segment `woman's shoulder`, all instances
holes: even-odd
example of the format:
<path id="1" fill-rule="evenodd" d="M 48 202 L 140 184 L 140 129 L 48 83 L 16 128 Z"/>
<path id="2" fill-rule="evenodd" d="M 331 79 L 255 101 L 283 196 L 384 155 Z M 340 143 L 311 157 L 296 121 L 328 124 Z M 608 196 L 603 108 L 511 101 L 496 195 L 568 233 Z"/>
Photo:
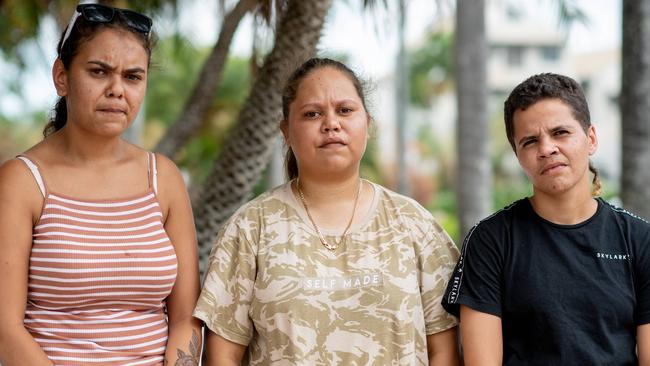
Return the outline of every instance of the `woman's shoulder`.
<path id="1" fill-rule="evenodd" d="M 503 236 L 512 229 L 518 229 L 520 220 L 535 220 L 536 216 L 533 215 L 533 211 L 527 198 L 522 198 L 507 205 L 495 211 L 489 215 L 481 219 L 472 226 L 468 233 L 475 236 L 481 233 L 490 236 L 498 235 Z"/>
<path id="2" fill-rule="evenodd" d="M 374 187 L 376 193 L 377 205 L 379 212 L 384 214 L 387 220 L 400 222 L 408 227 L 413 228 L 417 227 L 427 231 L 433 227 L 437 230 L 441 230 L 441 226 L 434 217 L 432 213 L 416 200 L 412 198 L 394 191 L 376 183 L 370 182 Z"/>
<path id="3" fill-rule="evenodd" d="M 165 194 L 165 192 L 172 194 L 186 191 L 185 180 L 181 171 L 173 161 L 164 155 L 157 153 L 153 153 L 143 150 L 141 151 L 151 154 L 155 157 L 156 180 L 161 193 Z"/>
<path id="4" fill-rule="evenodd" d="M 30 179 L 34 180 L 33 179 L 29 169 L 29 166 L 23 161 L 17 157 L 16 157 L 5 160 L 0 166 L 0 186 L 14 186 L 18 183 L 25 182 Z"/>
<path id="5" fill-rule="evenodd" d="M 621 207 L 602 198 L 596 198 L 604 208 L 609 211 L 619 220 L 628 224 L 629 225 L 645 231 L 650 232 L 650 224 L 648 220 L 636 214 Z"/>
<path id="6" fill-rule="evenodd" d="M 157 170 L 159 174 L 180 174 L 180 171 L 177 165 L 171 159 L 164 155 L 159 153 L 151 152 L 145 150 L 138 147 L 135 147 L 140 154 L 144 153 L 154 155 Z"/>
<path id="7" fill-rule="evenodd" d="M 291 191 L 290 182 L 287 182 L 266 191 L 244 204 L 232 215 L 232 218 L 240 218 L 245 217 L 249 218 L 269 215 L 286 210 L 287 206 L 291 204 Z"/>
<path id="8" fill-rule="evenodd" d="M 534 213 L 532 207 L 528 198 L 522 198 L 513 202 L 512 202 L 497 210 L 480 220 L 476 225 L 488 225 L 499 224 L 512 219 L 521 219 L 530 220 L 529 216 Z"/>
<path id="9" fill-rule="evenodd" d="M 9 159 L 0 165 L 0 199 L 4 202 L 18 200 L 24 202 L 25 199 L 33 199 L 39 202 L 42 200 L 42 195 L 34 174 L 30 171 L 30 167 L 23 161 L 16 157 L 16 158 Z"/>
<path id="10" fill-rule="evenodd" d="M 378 198 L 380 199 L 380 204 L 393 206 L 402 210 L 411 211 L 415 211 L 424 215 L 430 214 L 418 201 L 410 197 L 396 192 L 379 184 L 372 182 L 368 181 L 374 188 L 376 190 Z"/>

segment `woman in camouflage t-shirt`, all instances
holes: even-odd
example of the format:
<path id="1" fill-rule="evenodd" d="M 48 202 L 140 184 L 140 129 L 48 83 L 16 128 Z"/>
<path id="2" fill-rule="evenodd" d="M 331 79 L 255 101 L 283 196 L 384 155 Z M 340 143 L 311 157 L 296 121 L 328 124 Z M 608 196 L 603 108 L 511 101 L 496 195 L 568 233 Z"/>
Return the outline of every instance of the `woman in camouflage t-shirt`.
<path id="1" fill-rule="evenodd" d="M 456 329 L 457 320 L 442 309 L 440 301 L 459 253 L 450 238 L 426 210 L 414 201 L 359 177 L 359 165 L 365 149 L 370 118 L 366 110 L 364 93 L 356 75 L 343 64 L 329 59 L 311 59 L 295 71 L 285 87 L 281 128 L 288 146 L 287 170 L 290 181 L 260 196 L 237 211 L 221 231 L 210 257 L 210 265 L 195 313 L 208 326 L 206 351 L 209 365 L 457 365 Z"/>

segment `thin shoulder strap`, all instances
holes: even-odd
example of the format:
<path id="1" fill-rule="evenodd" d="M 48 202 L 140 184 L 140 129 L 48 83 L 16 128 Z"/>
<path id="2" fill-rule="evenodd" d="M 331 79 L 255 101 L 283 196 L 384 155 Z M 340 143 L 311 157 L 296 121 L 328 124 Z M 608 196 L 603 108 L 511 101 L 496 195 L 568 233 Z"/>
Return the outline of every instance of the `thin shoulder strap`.
<path id="1" fill-rule="evenodd" d="M 150 183 L 153 188 L 155 194 L 157 194 L 157 170 L 155 153 L 149 152 L 148 153 L 148 159 L 149 163 L 148 172 L 150 179 Z"/>
<path id="2" fill-rule="evenodd" d="M 21 155 L 17 156 L 17 158 L 23 161 L 27 166 L 30 170 L 36 181 L 43 196 L 44 197 L 46 197 L 46 190 L 44 182 L 36 164 L 30 160 L 30 159 L 23 155 Z"/>

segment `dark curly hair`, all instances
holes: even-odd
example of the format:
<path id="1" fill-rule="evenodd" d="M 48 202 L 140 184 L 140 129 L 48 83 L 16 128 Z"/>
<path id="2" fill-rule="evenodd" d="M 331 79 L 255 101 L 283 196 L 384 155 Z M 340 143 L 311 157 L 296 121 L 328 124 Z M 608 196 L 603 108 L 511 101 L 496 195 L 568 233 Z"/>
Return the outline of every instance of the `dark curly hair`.
<path id="1" fill-rule="evenodd" d="M 530 77 L 515 87 L 507 99 L 504 104 L 504 117 L 507 139 L 516 155 L 516 147 L 514 139 L 514 115 L 517 110 L 525 110 L 532 105 L 542 100 L 551 99 L 557 99 L 561 101 L 570 108 L 573 116 L 580 124 L 584 132 L 587 133 L 591 125 L 590 114 L 587 101 L 582 88 L 575 80 L 567 76 L 551 73 L 542 73 Z M 590 161 L 589 170 L 595 175 L 592 182 L 593 186 L 592 191 L 594 195 L 600 195 L 601 185 L 598 172 Z"/>

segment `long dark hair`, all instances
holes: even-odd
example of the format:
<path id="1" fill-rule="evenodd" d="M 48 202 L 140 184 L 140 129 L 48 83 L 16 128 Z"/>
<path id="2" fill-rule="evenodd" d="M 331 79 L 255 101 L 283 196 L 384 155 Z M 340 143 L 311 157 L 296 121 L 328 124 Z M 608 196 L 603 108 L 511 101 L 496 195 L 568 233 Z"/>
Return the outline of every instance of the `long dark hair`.
<path id="1" fill-rule="evenodd" d="M 133 30 L 126 22 L 120 12 L 115 12 L 114 16 L 111 22 L 103 23 L 92 22 L 87 20 L 82 16 L 78 16 L 68 37 L 63 44 L 63 38 L 67 29 L 64 29 L 58 42 L 57 49 L 57 58 L 61 60 L 66 70 L 68 70 L 80 47 L 86 42 L 90 41 L 96 34 L 105 29 L 109 28 L 127 31 L 135 35 L 140 42 L 147 53 L 148 61 L 150 65 L 152 49 L 155 43 L 155 36 L 151 32 L 147 35 Z M 42 136 L 46 137 L 63 128 L 66 124 L 68 115 L 67 111 L 66 96 L 58 98 L 48 123 L 44 128 Z"/>
<path id="2" fill-rule="evenodd" d="M 364 82 L 349 68 L 344 64 L 338 61 L 327 58 L 311 58 L 298 67 L 291 75 L 285 84 L 282 95 L 282 105 L 283 121 L 280 123 L 288 123 L 290 105 L 295 99 L 299 87 L 304 78 L 314 71 L 326 67 L 331 67 L 341 72 L 349 78 L 353 85 L 359 97 L 366 112 L 368 111 L 366 100 L 366 92 L 364 86 Z M 298 177 L 298 167 L 296 157 L 289 146 L 285 155 L 285 172 L 288 179 L 290 180 Z"/>

